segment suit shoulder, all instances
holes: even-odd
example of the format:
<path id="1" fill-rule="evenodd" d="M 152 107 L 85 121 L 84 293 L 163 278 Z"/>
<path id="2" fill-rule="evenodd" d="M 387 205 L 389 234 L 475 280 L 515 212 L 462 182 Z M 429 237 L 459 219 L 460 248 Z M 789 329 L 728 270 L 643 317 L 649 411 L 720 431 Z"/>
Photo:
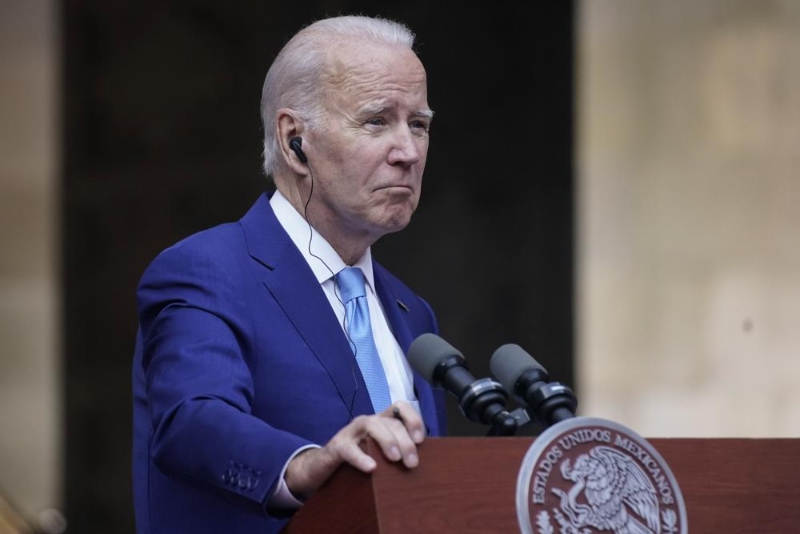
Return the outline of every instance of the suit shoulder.
<path id="1" fill-rule="evenodd" d="M 168 271 L 175 273 L 186 272 L 212 265 L 217 269 L 232 271 L 238 269 L 237 265 L 241 265 L 240 256 L 246 253 L 242 231 L 239 222 L 230 222 L 200 231 L 181 240 L 161 251 L 150 263 L 143 274 L 143 280 L 157 273 Z"/>
<path id="2" fill-rule="evenodd" d="M 214 252 L 220 249 L 230 248 L 238 242 L 242 242 L 243 236 L 239 222 L 229 222 L 212 227 L 195 233 L 177 242 L 163 250 L 160 255 L 175 253 L 182 253 L 186 254 Z"/>

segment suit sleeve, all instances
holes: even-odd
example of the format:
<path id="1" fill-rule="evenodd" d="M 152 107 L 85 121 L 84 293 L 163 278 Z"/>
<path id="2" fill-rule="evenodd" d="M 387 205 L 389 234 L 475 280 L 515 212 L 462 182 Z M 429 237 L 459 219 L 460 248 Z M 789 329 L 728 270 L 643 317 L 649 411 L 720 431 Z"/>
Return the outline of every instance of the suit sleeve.
<path id="1" fill-rule="evenodd" d="M 190 243 L 183 243 L 163 252 L 146 271 L 139 285 L 137 297 L 142 336 L 142 367 L 151 420 L 149 451 L 157 468 L 167 474 L 226 497 L 257 513 L 264 514 L 265 502 L 274 491 L 284 465 L 296 450 L 310 443 L 306 440 L 271 426 L 251 413 L 254 391 L 251 369 L 257 358 L 252 343 L 254 326 L 241 294 L 242 269 L 223 254 L 209 252 L 224 250 L 224 246 L 194 246 Z"/>

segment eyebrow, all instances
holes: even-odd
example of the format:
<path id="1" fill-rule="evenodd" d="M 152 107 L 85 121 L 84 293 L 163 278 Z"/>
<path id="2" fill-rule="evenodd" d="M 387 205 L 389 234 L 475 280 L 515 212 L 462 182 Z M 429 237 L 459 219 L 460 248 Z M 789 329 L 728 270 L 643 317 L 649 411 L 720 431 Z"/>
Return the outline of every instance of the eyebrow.
<path id="1" fill-rule="evenodd" d="M 377 103 L 372 103 L 366 105 L 361 108 L 360 112 L 366 114 L 379 114 L 384 112 L 389 106 L 384 105 Z M 432 119 L 434 115 L 434 111 L 428 107 L 423 109 L 417 110 L 412 113 L 413 116 L 422 117 Z"/>

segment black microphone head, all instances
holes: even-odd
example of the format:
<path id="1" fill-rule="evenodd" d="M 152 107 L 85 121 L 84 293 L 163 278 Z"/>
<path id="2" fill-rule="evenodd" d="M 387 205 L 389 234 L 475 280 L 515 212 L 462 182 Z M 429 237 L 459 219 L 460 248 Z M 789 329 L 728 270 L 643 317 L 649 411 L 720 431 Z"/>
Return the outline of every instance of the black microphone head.
<path id="1" fill-rule="evenodd" d="M 507 344 L 500 347 L 494 352 L 490 362 L 490 368 L 492 373 L 503 386 L 509 391 L 515 391 L 514 386 L 524 372 L 532 369 L 540 371 L 546 375 L 547 373 L 544 367 L 540 364 L 529 354 L 519 346 L 515 344 Z"/>
<path id="2" fill-rule="evenodd" d="M 431 333 L 425 333 L 416 338 L 410 346 L 407 357 L 411 367 L 430 383 L 436 382 L 434 376 L 437 365 L 448 358 L 454 356 L 464 359 L 463 354 L 439 336 Z"/>

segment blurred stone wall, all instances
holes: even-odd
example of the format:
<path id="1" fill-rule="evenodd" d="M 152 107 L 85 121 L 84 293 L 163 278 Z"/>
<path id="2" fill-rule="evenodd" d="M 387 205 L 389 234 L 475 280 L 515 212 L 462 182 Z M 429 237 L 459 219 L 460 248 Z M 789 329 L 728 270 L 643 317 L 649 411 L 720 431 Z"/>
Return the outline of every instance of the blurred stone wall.
<path id="1" fill-rule="evenodd" d="M 20 512 L 33 519 L 42 511 L 59 504 L 61 432 L 58 312 L 58 249 L 57 244 L 58 208 L 58 86 L 57 14 L 52 0 L 4 0 L 0 5 L 0 173 L 0 493 Z"/>
<path id="2" fill-rule="evenodd" d="M 679 0 L 670 2 L 609 0 L 581 3 L 578 18 L 577 98 L 578 250 L 578 346 L 576 363 L 583 413 L 620 421 L 646 436 L 800 436 L 800 86 L 800 2 L 776 1 Z"/>

